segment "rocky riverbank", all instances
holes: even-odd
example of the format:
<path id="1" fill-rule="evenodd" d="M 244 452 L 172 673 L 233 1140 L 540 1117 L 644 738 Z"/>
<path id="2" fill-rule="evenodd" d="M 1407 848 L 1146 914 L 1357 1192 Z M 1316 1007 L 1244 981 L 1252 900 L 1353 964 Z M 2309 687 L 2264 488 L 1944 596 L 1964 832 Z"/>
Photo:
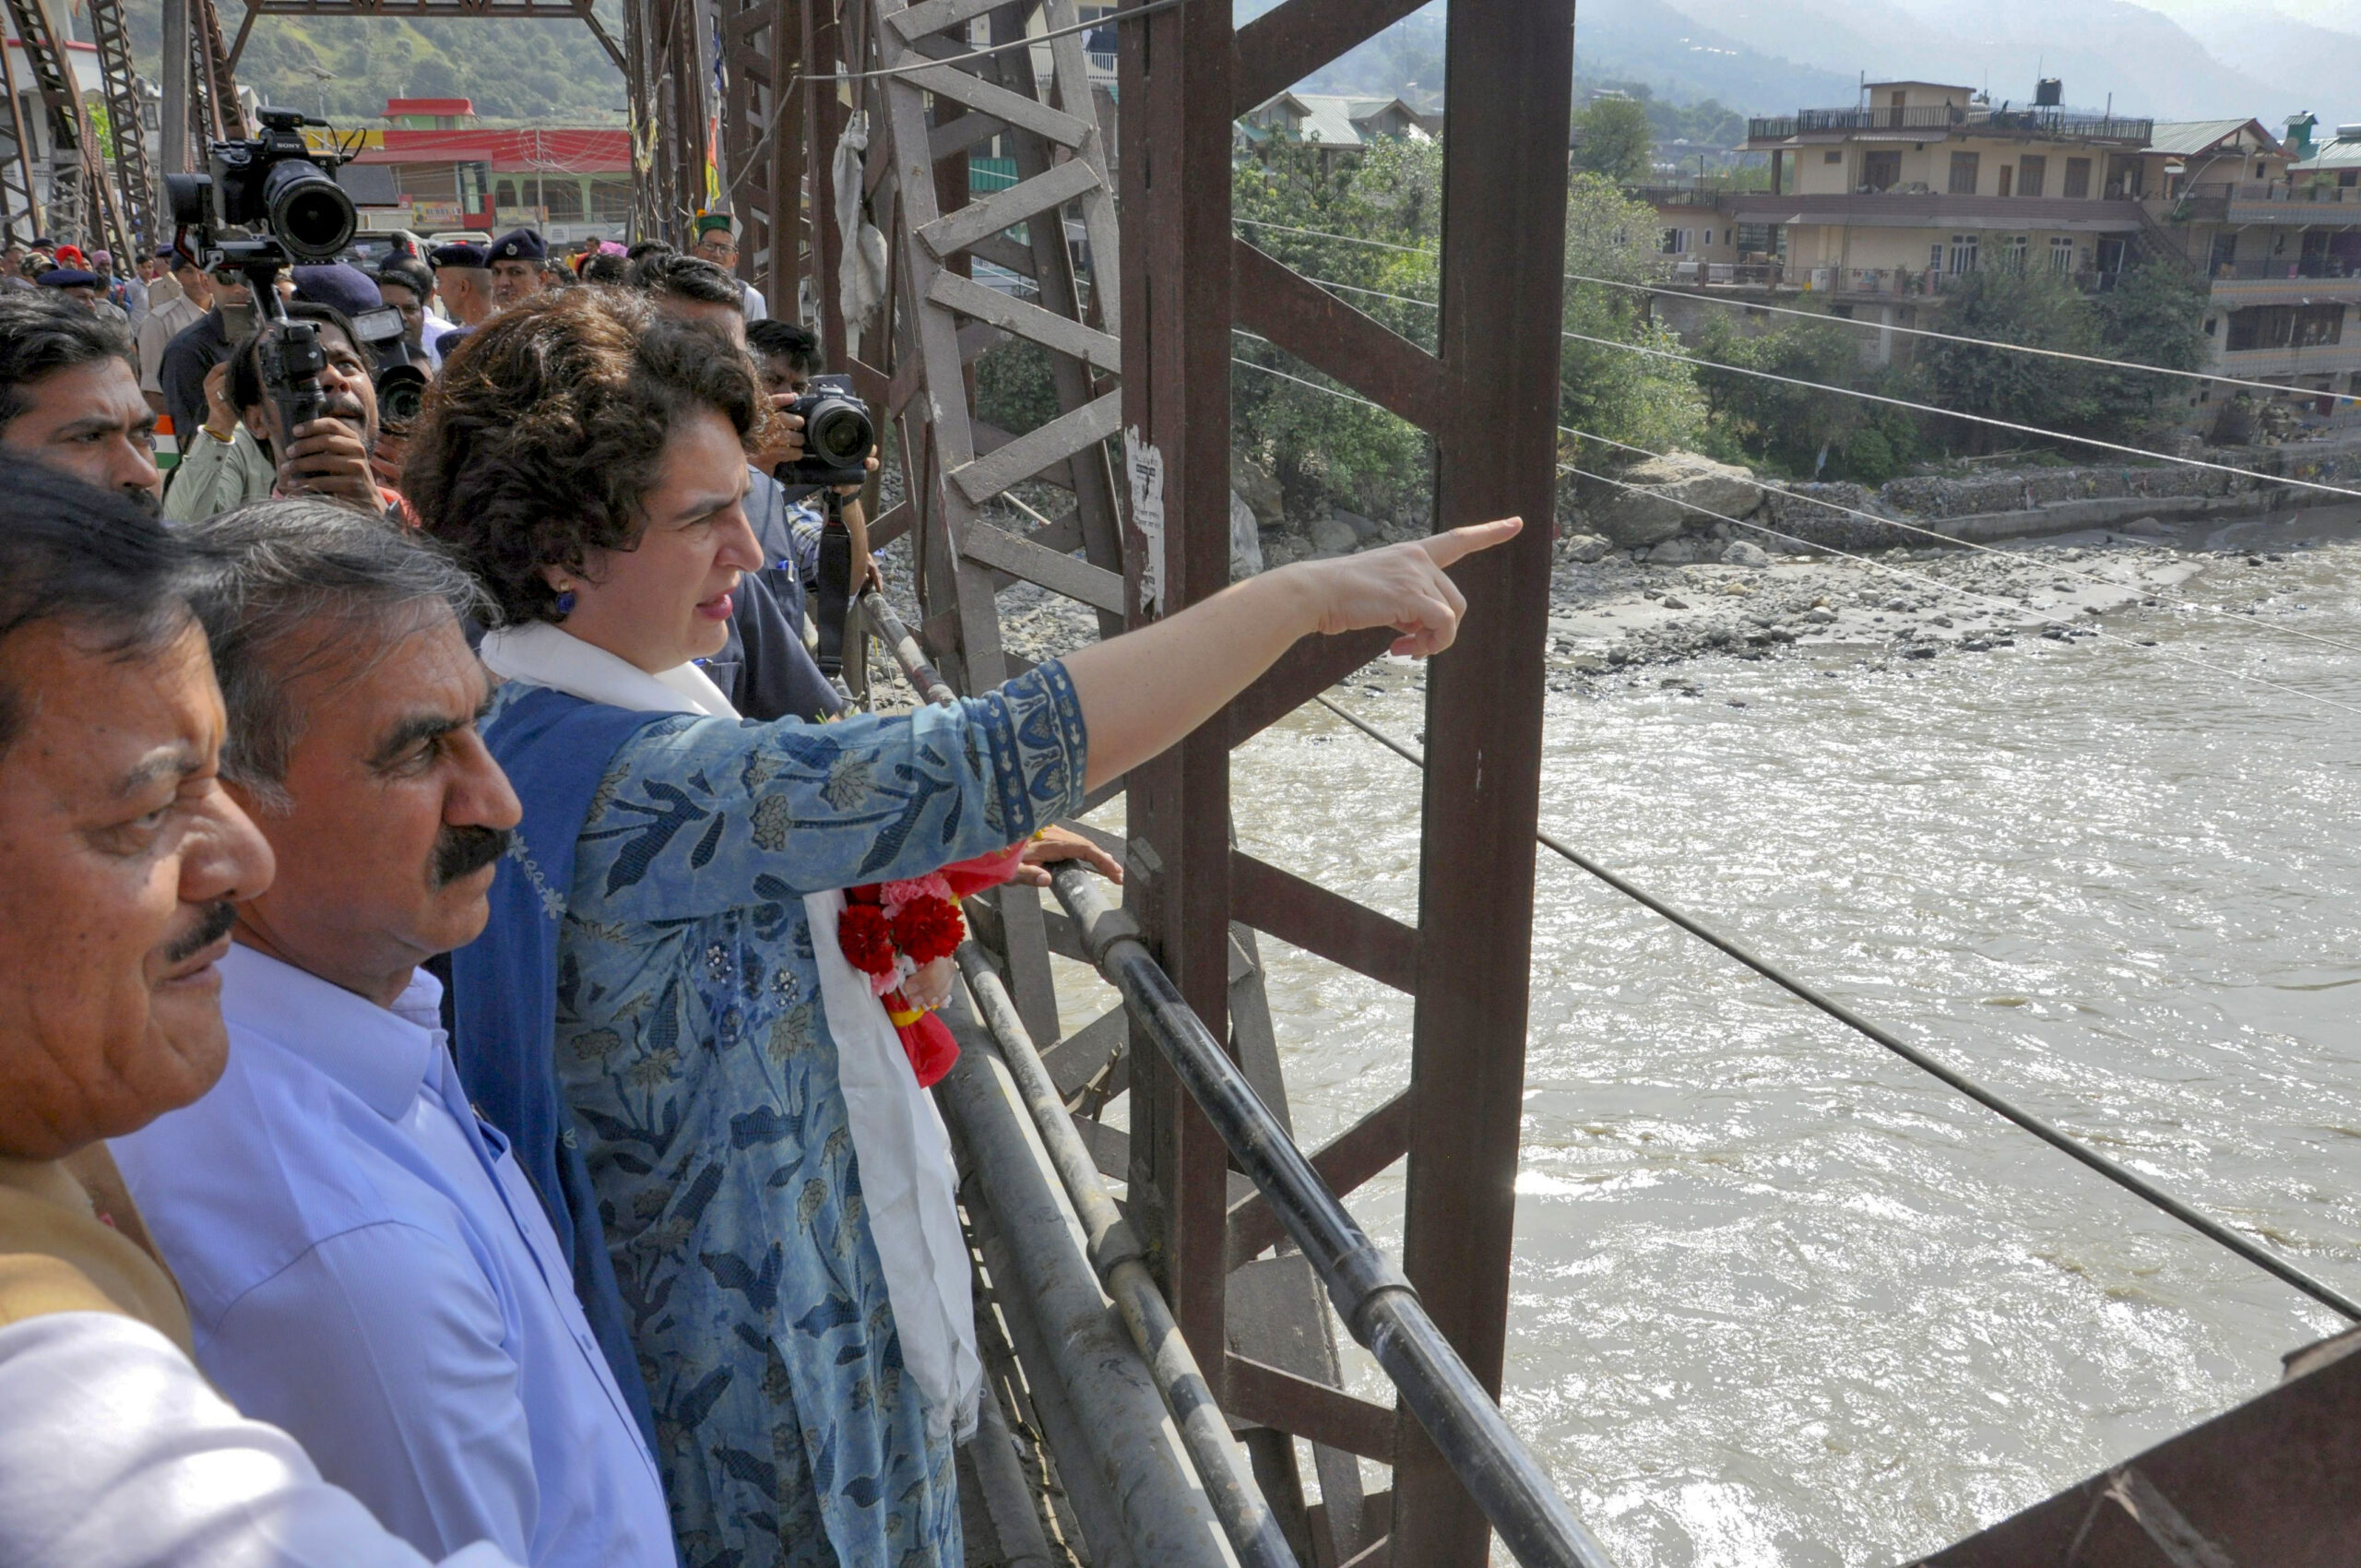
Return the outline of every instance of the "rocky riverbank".
<path id="1" fill-rule="evenodd" d="M 2110 616 L 2131 623 L 2115 634 L 2147 641 L 2153 613 L 2214 616 L 2199 603 L 2257 617 L 2301 619 L 2306 569 L 2329 552 L 2361 563 L 2361 507 L 2142 526 L 2138 532 L 2091 531 L 2012 542 L 2004 550 L 1902 547 L 1841 555 L 1773 552 L 1743 540 L 1710 540 L 1727 559 L 1682 563 L 1634 560 L 1623 550 L 1596 556 L 1562 535 L 1555 553 L 1547 650 L 1552 689 L 1572 692 L 1711 659 L 1817 656 L 1834 667 L 1876 670 L 1945 657 L 1989 657 L 2035 646 L 2070 645 L 2111 630 Z M 1081 605 L 1021 582 L 1000 596 L 1003 641 L 1011 652 L 1032 661 L 1053 657 L 1096 637 L 1095 617 Z M 896 547 L 884 557 L 890 596 L 907 606 L 909 594 Z M 880 665 L 882 691 L 899 686 Z"/>

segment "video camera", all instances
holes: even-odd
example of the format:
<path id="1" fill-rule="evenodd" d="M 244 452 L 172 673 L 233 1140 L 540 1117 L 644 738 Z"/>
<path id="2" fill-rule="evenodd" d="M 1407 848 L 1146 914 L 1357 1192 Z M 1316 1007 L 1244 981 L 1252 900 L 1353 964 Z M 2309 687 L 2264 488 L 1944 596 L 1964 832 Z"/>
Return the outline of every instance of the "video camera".
<path id="1" fill-rule="evenodd" d="M 254 138 L 210 142 L 208 174 L 166 174 L 163 184 L 176 230 L 175 249 L 191 255 L 207 270 L 234 265 L 246 274 L 259 324 L 279 328 L 262 343 L 257 362 L 265 390 L 289 430 L 323 416 L 326 400 L 319 380 L 326 362 L 314 323 L 290 321 L 276 287 L 277 273 L 286 264 L 331 260 L 350 244 L 359 224 L 355 204 L 332 175 L 342 159 L 313 153 L 301 132 L 303 125 L 326 125 L 297 111 L 268 107 L 257 111 L 262 133 Z M 237 229 L 259 237 L 222 238 L 216 231 Z"/>
<path id="2" fill-rule="evenodd" d="M 867 459 L 877 439 L 867 405 L 854 394 L 848 376 L 825 374 L 812 377 L 803 395 L 784 410 L 802 419 L 803 457 L 777 466 L 773 475 L 783 484 L 830 486 L 864 483 L 868 477 Z"/>

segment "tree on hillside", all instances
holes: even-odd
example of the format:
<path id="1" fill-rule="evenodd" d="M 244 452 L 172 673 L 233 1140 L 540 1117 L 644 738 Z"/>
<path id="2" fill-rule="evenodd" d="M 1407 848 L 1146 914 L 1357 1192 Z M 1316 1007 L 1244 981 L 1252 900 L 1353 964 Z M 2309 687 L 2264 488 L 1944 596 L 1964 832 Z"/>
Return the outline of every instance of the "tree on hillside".
<path id="1" fill-rule="evenodd" d="M 1968 344 L 1934 341 L 1921 350 L 1918 362 L 1931 398 L 1942 407 L 2047 429 L 2084 433 L 2106 412 L 2092 366 Z M 1962 336 L 2080 353 L 2102 351 L 2093 310 L 2070 278 L 2040 268 L 2021 271 L 2003 267 L 1978 271 L 1961 279 L 1947 296 L 1942 328 Z M 1938 420 L 1934 433 L 1955 450 L 1989 451 L 2019 440 L 2003 432 Z"/>
<path id="2" fill-rule="evenodd" d="M 1601 96 L 1574 116 L 1572 166 L 1575 170 L 1603 175 L 1611 181 L 1628 184 L 1644 179 L 1651 167 L 1655 137 L 1646 107 L 1630 98 Z"/>
<path id="3" fill-rule="evenodd" d="M 2118 278 L 2114 288 L 2093 302 L 2100 352 L 2107 357 L 2165 369 L 2191 371 L 2203 369 L 2208 352 L 2202 325 L 2209 286 L 2186 268 L 2165 262 L 2152 262 L 2125 270 Z M 2177 392 L 2177 378 L 2111 370 L 2098 375 L 2096 391 L 2108 424 L 2128 429 L 2155 417 L 2161 404 Z"/>
<path id="4" fill-rule="evenodd" d="M 1578 335 L 1561 345 L 1560 422 L 1585 433 L 1655 451 L 1690 444 L 1703 427 L 1706 410 L 1691 370 L 1674 360 L 1608 346 L 1627 342 L 1676 354 L 1687 352 L 1672 331 L 1644 316 L 1640 303 L 1647 297 L 1610 284 L 1655 282 L 1664 276 L 1665 263 L 1653 245 L 1658 224 L 1653 208 L 1624 196 L 1612 178 L 1595 172 L 1577 172 L 1570 178 L 1565 243 L 1566 272 L 1578 278 L 1608 281 L 1569 281 L 1565 304 L 1566 331 Z M 1580 449 L 1584 467 L 1629 462 L 1633 455 L 1618 448 L 1584 444 Z"/>

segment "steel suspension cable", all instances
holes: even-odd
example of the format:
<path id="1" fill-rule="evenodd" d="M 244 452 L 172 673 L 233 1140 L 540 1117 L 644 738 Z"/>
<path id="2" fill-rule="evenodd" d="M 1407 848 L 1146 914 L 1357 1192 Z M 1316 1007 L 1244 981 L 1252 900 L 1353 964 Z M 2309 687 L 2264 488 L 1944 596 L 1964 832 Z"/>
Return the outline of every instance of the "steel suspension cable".
<path id="1" fill-rule="evenodd" d="M 1819 497 L 1804 497 L 1810 505 L 1876 524 L 1891 527 L 1943 543 L 2073 576 L 2105 587 L 2126 588 L 2139 586 L 2096 573 L 2081 571 L 2067 564 L 2047 562 L 2023 552 L 1999 548 Z M 2228 608 L 2185 597 L 2176 588 L 2168 588 L 2174 608 L 2204 612 L 2223 618 L 2225 624 L 2258 632 L 2296 637 L 2346 652 L 2361 654 L 2361 645 L 2307 632 L 2297 628 L 2259 622 Z M 1560 434 L 1664 461 L 1684 463 L 1685 454 L 1659 453 L 1642 446 L 1560 426 Z"/>
<path id="2" fill-rule="evenodd" d="M 1700 516 L 1800 545 L 1809 551 L 1837 556 L 1940 591 L 1999 605 L 2014 612 L 2029 612 L 2043 622 L 2063 628 L 2075 626 L 2077 623 L 1999 596 L 1952 584 L 1866 556 L 1807 540 L 1765 525 L 1684 503 L 1687 509 Z M 2101 638 L 2142 649 L 2144 653 L 2270 689 L 2361 717 L 2361 707 L 2153 646 L 2145 646 L 2101 628 L 2085 626 L 2082 629 Z M 1634 492 L 1649 493 L 1643 486 L 1562 463 L 1559 470 Z"/>
<path id="3" fill-rule="evenodd" d="M 931 57 L 897 65 L 858 72 L 801 73 L 789 81 L 846 82 L 902 77 L 943 66 L 958 66 L 1080 33 L 1092 31 L 1118 23 L 1131 21 L 1188 3 L 1188 0 L 1151 0 L 1145 4 L 1108 12 L 1096 18 L 967 53 L 937 58 Z"/>
<path id="4" fill-rule="evenodd" d="M 2053 624 L 2067 626 L 2076 623 L 2037 612 L 2031 605 L 1903 571 L 1870 558 L 1816 542 L 1762 525 L 1691 506 L 1701 515 L 1803 546 L 1807 550 L 1838 556 L 1954 592 L 2035 613 Z M 2120 588 L 2135 586 L 2097 574 L 2086 573 L 2016 552 L 2005 551 L 1836 503 L 1810 497 L 1811 505 L 1918 534 L 1944 543 L 1985 552 L 2028 565 L 2067 573 L 2103 586 Z M 2288 636 L 2349 652 L 2361 653 L 2361 646 L 2294 628 L 2254 621 L 2226 608 L 2180 597 L 2175 588 L 2175 608 L 2202 611 L 2222 617 L 2226 624 L 2265 635 Z M 1318 392 L 1381 412 L 1391 412 L 1370 399 L 1233 355 L 1232 362 Z M 1666 461 L 1680 461 L 1679 454 L 1663 453 L 1560 425 L 1557 428 L 1563 434 Z M 2241 681 L 2250 681 L 2341 707 L 2345 705 L 2175 653 L 2163 655 Z M 1633 492 L 1643 488 L 1561 463 L 1560 471 L 1592 478 Z M 2102 628 L 2084 628 L 2103 636 L 2141 647 L 2135 640 L 2120 638 Z M 1270 341 L 1243 328 L 1232 328 L 1234 333 L 1266 344 Z"/>
<path id="5" fill-rule="evenodd" d="M 1636 283 L 1577 273 L 1567 273 L 1570 280 L 1672 298 L 1693 299 L 1726 307 L 1738 307 L 1868 330 L 1886 332 L 2075 362 L 2263 391 L 2276 397 L 2296 395 L 2293 387 L 2202 372 L 2166 367 L 1925 328 L 1880 323 L 1656 285 Z"/>
<path id="6" fill-rule="evenodd" d="M 2361 501 L 2361 490 L 2280 475 L 2272 475 L 2208 460 L 2156 452 L 2099 438 L 2067 434 L 1988 416 L 1967 413 L 1857 388 L 1839 387 L 1758 369 L 1722 363 L 1657 348 L 1565 330 L 1560 335 L 1568 339 L 1731 374 L 1881 404 L 1928 415 L 1948 418 L 2055 441 L 2063 441 L 2129 456 L 2252 479 L 2267 484 L 2299 488 Z"/>
<path id="7" fill-rule="evenodd" d="M 1711 945 L 1808 1004 L 2082 1163 L 2151 1205 L 2349 1320 L 2361 1323 L 2361 1305 L 2308 1273 L 2227 1228 L 2044 1120 L 2022 1109 L 1737 942 L 1640 887 L 1543 830 L 1536 840 L 1598 881 Z M 1323 695 L 1313 698 L 1319 705 L 1418 767 L 1425 768 L 1424 756 Z"/>
<path id="8" fill-rule="evenodd" d="M 1811 321 L 1906 335 L 2008 351 L 2262 391 L 2276 397 L 2292 395 L 2295 388 L 2198 371 L 2189 371 L 1919 327 L 1889 325 L 1660 285 L 1650 285 L 1568 271 L 1566 280 L 1793 316 Z M 1233 219 L 1240 225 L 1434 258 L 1436 251 L 1361 237 L 1247 219 Z"/>
<path id="9" fill-rule="evenodd" d="M 1960 586 L 1751 521 L 1684 503 L 1687 509 L 1703 517 L 1800 546 L 1807 551 L 1838 557 L 1936 590 L 1996 605 L 2015 612 L 2028 612 L 2043 623 L 2061 628 L 2072 628 L 2081 624 L 2011 600 Z M 2082 626 L 2082 630 L 2103 639 L 2241 683 L 2263 687 L 2361 717 L 2361 707 L 2122 636 L 2100 627 Z M 1232 355 L 1232 362 L 1380 412 L 1390 411 L 1369 399 Z M 1558 470 L 1637 493 L 1653 493 L 1642 486 L 1561 462 Z M 1618 447 L 1628 445 L 1560 425 L 1560 433 Z M 1243 329 L 1232 328 L 1240 335 L 1268 342 Z"/>

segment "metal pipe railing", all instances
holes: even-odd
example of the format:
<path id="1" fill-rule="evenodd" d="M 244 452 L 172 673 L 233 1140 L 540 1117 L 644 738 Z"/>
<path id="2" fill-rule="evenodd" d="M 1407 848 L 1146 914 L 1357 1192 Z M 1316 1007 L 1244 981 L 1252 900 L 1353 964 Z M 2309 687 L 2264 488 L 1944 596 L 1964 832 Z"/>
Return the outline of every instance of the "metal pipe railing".
<path id="1" fill-rule="evenodd" d="M 858 599 L 864 616 L 887 646 L 899 668 L 925 702 L 948 706 L 955 700 L 955 695 L 925 656 L 917 640 L 877 589 L 865 588 Z"/>
<path id="2" fill-rule="evenodd" d="M 1002 980 L 972 942 L 958 948 L 958 961 L 979 1016 L 999 1051 L 1083 1226 L 1090 1260 L 1136 1347 L 1146 1360 L 1231 1546 L 1246 1568 L 1299 1568 L 1158 1287 L 1145 1267 L 1144 1250 L 1108 1191 Z"/>
<path id="3" fill-rule="evenodd" d="M 934 1091 L 967 1152 L 972 1174 L 1012 1261 L 1008 1275 L 993 1281 L 1005 1308 L 1032 1319 L 1050 1366 L 1026 1370 L 1053 1377 L 1077 1419 L 1082 1442 L 1059 1451 L 1061 1467 L 1090 1466 L 1117 1511 L 1124 1546 L 1140 1568 L 1240 1568 L 1208 1497 L 1184 1460 L 1151 1370 L 1113 1322 L 1095 1274 L 1069 1221 L 1056 1175 L 1044 1159 L 1003 1059 L 995 1052 L 966 1050 Z"/>
<path id="4" fill-rule="evenodd" d="M 1410 1411 L 1519 1562 L 1529 1568 L 1609 1568 L 1610 1559 L 1577 1519 L 1535 1457 L 1429 1315 L 1411 1286 L 1361 1229 L 1139 939 L 1135 924 L 1107 902 L 1089 873 L 1071 863 L 1052 872 L 1053 886 L 1097 970 L 1122 993 L 1132 1017 L 1147 1034 L 1323 1280 L 1343 1322 L 1357 1340 L 1372 1352 Z"/>
<path id="5" fill-rule="evenodd" d="M 977 1009 L 1082 1226 L 1091 1264 L 1150 1372 L 1162 1402 L 1176 1423 L 1200 1483 L 1242 1568 L 1300 1568 L 1145 1264 L 1143 1250 L 1106 1189 L 1003 981 L 973 943 L 965 943 L 956 956 Z M 955 696 L 882 594 L 871 588 L 860 596 L 861 608 L 911 684 L 931 704 L 951 705 Z"/>

